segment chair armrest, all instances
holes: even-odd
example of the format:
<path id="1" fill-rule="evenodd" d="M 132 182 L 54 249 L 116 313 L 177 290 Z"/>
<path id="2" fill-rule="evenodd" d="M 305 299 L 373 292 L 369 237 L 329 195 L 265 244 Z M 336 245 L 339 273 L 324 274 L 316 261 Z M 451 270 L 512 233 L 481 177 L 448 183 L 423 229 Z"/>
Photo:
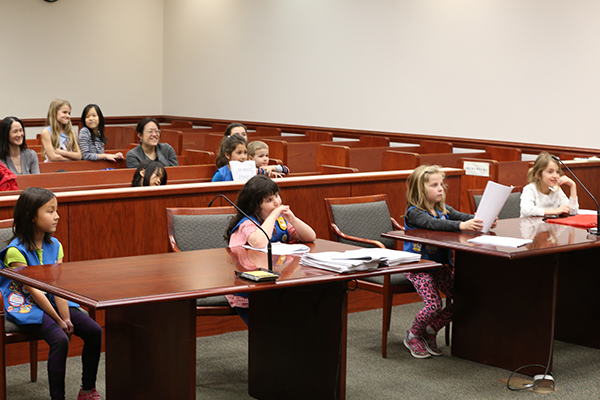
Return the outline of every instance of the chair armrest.
<path id="1" fill-rule="evenodd" d="M 175 239 L 173 235 L 169 235 L 169 239 L 170 249 L 172 252 L 181 252 L 176 243 Z"/>
<path id="2" fill-rule="evenodd" d="M 404 227 L 397 222 L 393 217 L 390 217 L 392 224 L 396 230 L 404 230 Z"/>
<path id="3" fill-rule="evenodd" d="M 331 225 L 336 235 L 344 239 L 357 242 L 366 244 L 370 244 L 380 248 L 386 248 L 380 241 L 372 240 L 348 235 L 342 232 L 336 224 L 332 223 Z"/>

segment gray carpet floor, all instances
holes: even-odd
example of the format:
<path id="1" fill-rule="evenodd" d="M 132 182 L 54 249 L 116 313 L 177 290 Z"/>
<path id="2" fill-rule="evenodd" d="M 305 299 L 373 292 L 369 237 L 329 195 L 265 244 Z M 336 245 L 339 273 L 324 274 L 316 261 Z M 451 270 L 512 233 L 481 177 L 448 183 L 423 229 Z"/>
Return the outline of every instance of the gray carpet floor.
<path id="1" fill-rule="evenodd" d="M 545 395 L 527 391 L 515 392 L 509 391 L 504 384 L 497 381 L 509 377 L 510 371 L 487 366 L 450 356 L 450 347 L 443 346 L 443 337 L 438 337 L 444 356 L 425 359 L 414 359 L 402 343 L 403 337 L 422 302 L 393 308 L 392 329 L 388 344 L 388 359 L 383 359 L 380 354 L 381 310 L 354 313 L 349 316 L 348 347 L 347 400 L 404 399 L 540 399 L 600 399 L 600 351 L 557 341 L 555 345 L 555 357 L 554 374 L 556 381 L 557 391 Z M 206 338 L 199 338 L 197 344 L 197 398 L 214 400 L 249 399 L 247 392 L 247 332 L 235 332 Z M 29 383 L 28 364 L 7 368 L 8 400 L 25 400 L 48 399 L 46 362 L 39 362 L 39 382 Z M 80 360 L 76 357 L 68 360 L 66 381 L 68 398 L 75 399 L 81 376 Z M 104 377 L 102 372 L 97 386 L 100 393 L 104 394 Z M 104 356 L 99 369 L 104 372 Z"/>

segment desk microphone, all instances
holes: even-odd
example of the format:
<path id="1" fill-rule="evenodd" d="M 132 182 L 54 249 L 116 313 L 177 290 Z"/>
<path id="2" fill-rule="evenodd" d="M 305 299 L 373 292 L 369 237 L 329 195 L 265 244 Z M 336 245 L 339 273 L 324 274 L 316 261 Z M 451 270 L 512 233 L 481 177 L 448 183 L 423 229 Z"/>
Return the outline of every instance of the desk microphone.
<path id="1" fill-rule="evenodd" d="M 264 234 L 268 240 L 267 248 L 268 260 L 268 271 L 272 273 L 277 273 L 273 272 L 272 261 L 272 252 L 271 241 L 269 236 L 264 230 L 260 224 L 259 224 L 241 209 L 233 202 L 224 195 L 223 194 L 219 194 L 209 202 L 208 207 L 210 207 L 217 198 L 221 197 L 231 204 L 238 211 L 259 228 Z"/>
<path id="2" fill-rule="evenodd" d="M 592 228 L 588 229 L 588 232 L 597 236 L 600 236 L 600 206 L 595 198 L 581 181 L 577 177 L 570 169 L 559 157 L 552 155 L 552 158 L 557 161 L 565 167 L 571 174 L 575 179 L 591 197 L 595 203 L 597 208 L 597 224 L 596 228 Z"/>

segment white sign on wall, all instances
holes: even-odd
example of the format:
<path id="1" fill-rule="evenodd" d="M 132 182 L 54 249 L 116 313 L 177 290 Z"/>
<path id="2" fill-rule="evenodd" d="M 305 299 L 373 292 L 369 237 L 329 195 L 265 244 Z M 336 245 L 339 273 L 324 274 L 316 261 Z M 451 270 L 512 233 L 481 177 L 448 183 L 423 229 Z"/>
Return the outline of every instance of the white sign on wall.
<path id="1" fill-rule="evenodd" d="M 465 175 L 477 176 L 488 177 L 490 176 L 490 164 L 485 162 L 463 161 L 463 168 L 465 171 Z"/>

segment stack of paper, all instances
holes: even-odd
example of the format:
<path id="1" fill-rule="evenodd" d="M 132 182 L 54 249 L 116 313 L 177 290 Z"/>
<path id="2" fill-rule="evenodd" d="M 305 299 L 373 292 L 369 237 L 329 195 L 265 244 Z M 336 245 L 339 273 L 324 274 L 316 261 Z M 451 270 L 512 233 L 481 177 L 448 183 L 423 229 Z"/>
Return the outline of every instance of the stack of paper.
<path id="1" fill-rule="evenodd" d="M 392 266 L 419 261 L 422 255 L 408 252 L 376 248 L 364 248 L 366 249 L 352 250 L 341 252 L 333 252 L 311 253 L 304 254 L 300 261 L 301 265 L 324 269 L 342 273 L 371 270 L 378 268 L 380 266 Z"/>

